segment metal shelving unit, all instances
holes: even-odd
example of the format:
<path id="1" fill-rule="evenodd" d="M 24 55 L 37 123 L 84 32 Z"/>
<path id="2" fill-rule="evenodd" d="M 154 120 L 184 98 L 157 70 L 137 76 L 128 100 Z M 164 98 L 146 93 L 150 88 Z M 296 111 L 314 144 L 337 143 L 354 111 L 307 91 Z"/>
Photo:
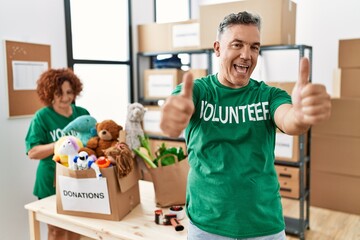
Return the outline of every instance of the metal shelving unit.
<path id="1" fill-rule="evenodd" d="M 306 134 L 299 136 L 299 143 L 298 147 L 300 156 L 299 155 L 300 162 L 294 162 L 275 160 L 275 164 L 283 166 L 295 167 L 299 169 L 299 198 L 295 200 L 297 200 L 299 204 L 299 217 L 297 218 L 284 216 L 286 227 L 286 233 L 297 236 L 301 240 L 305 240 L 305 234 L 306 230 L 310 228 L 310 152 L 311 130 Z M 298 50 L 299 55 L 299 59 L 305 56 L 309 58 L 310 68 L 309 81 L 312 82 L 312 47 L 305 45 L 279 45 L 275 46 L 267 46 L 261 47 L 261 53 L 265 51 L 277 51 Z"/>

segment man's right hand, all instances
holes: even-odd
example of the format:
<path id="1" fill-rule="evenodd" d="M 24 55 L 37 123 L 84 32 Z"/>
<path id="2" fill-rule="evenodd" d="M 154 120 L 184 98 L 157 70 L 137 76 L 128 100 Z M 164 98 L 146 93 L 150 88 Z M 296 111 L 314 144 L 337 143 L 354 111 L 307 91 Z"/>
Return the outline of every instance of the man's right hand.
<path id="1" fill-rule="evenodd" d="M 194 111 L 194 105 L 192 97 L 193 89 L 193 77 L 191 73 L 185 73 L 183 77 L 183 83 L 181 93 L 177 95 L 173 95 L 167 98 L 164 104 L 161 109 L 161 119 L 160 126 L 163 132 L 170 137 L 178 137 L 188 124 L 192 115 Z"/>

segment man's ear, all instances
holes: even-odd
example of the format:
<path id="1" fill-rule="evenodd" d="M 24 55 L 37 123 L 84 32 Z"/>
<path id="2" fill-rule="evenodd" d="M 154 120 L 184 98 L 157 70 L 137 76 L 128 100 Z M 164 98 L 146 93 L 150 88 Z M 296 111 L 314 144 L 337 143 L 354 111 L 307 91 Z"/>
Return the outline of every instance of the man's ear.
<path id="1" fill-rule="evenodd" d="M 220 45 L 219 41 L 215 41 L 213 45 L 215 55 L 217 56 L 215 57 L 219 57 L 220 55 Z"/>

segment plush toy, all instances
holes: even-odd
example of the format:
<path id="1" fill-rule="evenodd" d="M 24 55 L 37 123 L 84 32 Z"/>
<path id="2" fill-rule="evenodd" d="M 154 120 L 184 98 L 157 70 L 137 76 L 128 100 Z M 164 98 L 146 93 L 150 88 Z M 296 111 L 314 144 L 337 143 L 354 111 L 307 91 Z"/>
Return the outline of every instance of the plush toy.
<path id="1" fill-rule="evenodd" d="M 97 122 L 95 118 L 89 115 L 84 115 L 76 118 L 67 125 L 62 131 L 66 134 L 72 131 L 73 131 L 77 132 L 77 136 L 82 142 L 83 146 L 86 146 L 89 139 L 92 137 L 96 136 L 96 124 Z"/>
<path id="2" fill-rule="evenodd" d="M 115 145 L 118 141 L 119 133 L 119 131 L 123 129 L 122 126 L 118 125 L 115 121 L 111 120 L 105 120 L 96 124 L 97 136 L 90 138 L 88 142 L 87 143 L 86 147 L 83 148 L 79 151 L 86 151 L 90 156 L 94 152 L 96 157 L 98 158 L 102 156 L 104 156 L 104 154 L 103 150 Z"/>
<path id="3" fill-rule="evenodd" d="M 126 137 L 126 143 L 129 147 L 131 149 L 136 149 L 140 147 L 141 145 L 140 141 L 140 137 L 143 138 L 144 136 L 144 132 L 141 123 L 144 117 L 145 111 L 145 109 L 143 105 L 139 103 L 133 103 L 128 105 L 127 112 L 127 117 L 125 125 Z"/>
<path id="4" fill-rule="evenodd" d="M 134 166 L 134 160 L 132 152 L 126 143 L 120 143 L 120 142 L 115 145 L 105 150 L 104 151 L 105 156 L 116 166 L 115 170 L 119 179 L 126 176 L 133 170 Z"/>
<path id="5" fill-rule="evenodd" d="M 82 143 L 77 137 L 71 136 L 67 136 L 63 138 L 59 144 L 56 150 L 59 155 L 66 155 L 68 158 L 68 167 L 73 170 L 76 170 L 75 164 L 74 161 L 73 161 L 78 154 L 79 151 L 81 147 L 83 147 Z"/>
<path id="6" fill-rule="evenodd" d="M 55 142 L 53 160 L 67 167 L 69 167 L 69 163 L 68 154 L 62 152 L 65 150 L 61 148 L 63 148 L 64 148 L 63 143 L 68 140 L 71 139 L 72 139 L 79 148 L 82 148 L 83 146 L 83 145 L 80 139 L 76 137 L 72 136 L 63 136 Z M 60 150 L 61 149 L 61 152 Z"/>
<path id="7" fill-rule="evenodd" d="M 74 160 L 75 169 L 78 170 L 83 170 L 91 168 L 95 171 L 97 179 L 103 178 L 102 177 L 102 175 L 100 171 L 99 166 L 94 162 L 96 162 L 96 158 L 94 156 L 90 156 L 84 151 L 80 151 L 78 155 L 74 157 L 73 162 Z"/>

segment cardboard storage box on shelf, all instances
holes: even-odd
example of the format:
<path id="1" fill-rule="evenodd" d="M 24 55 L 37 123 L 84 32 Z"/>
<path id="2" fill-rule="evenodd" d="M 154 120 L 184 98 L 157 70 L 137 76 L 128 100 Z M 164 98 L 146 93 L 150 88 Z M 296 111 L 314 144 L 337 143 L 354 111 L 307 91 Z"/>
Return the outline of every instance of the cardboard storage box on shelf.
<path id="1" fill-rule="evenodd" d="M 176 22 L 166 23 L 154 23 L 138 25 L 138 52 L 165 52 L 178 51 L 195 50 L 200 49 L 200 28 L 198 20 L 189 20 L 187 21 Z"/>
<path id="2" fill-rule="evenodd" d="M 201 48 L 208 49 L 208 48 L 212 49 L 216 36 L 218 26 L 225 16 L 231 13 L 235 13 L 246 10 L 247 11 L 259 14 L 262 18 L 261 35 L 261 45 L 268 45 L 295 44 L 296 32 L 296 3 L 288 0 L 246 0 L 244 1 L 239 1 L 226 3 L 206 5 L 201 5 L 199 12 L 200 32 Z"/>
<path id="3" fill-rule="evenodd" d="M 275 148 L 275 159 L 278 160 L 293 162 L 297 162 L 300 161 L 300 154 L 303 148 L 304 148 L 304 153 L 306 153 L 307 149 L 307 134 L 305 134 L 301 136 L 293 136 L 283 133 L 278 130 L 276 133 Z M 304 144 L 300 144 L 300 138 L 304 138 L 303 140 Z"/>
<path id="4" fill-rule="evenodd" d="M 348 175 L 331 173 L 330 173 L 314 169 L 311 172 L 311 185 L 310 204 L 317 207 L 331 209 L 337 211 L 345 212 L 353 214 L 360 214 L 360 177 L 356 177 Z"/>
<path id="5" fill-rule="evenodd" d="M 340 69 L 340 97 L 356 98 L 360 98 L 360 67 L 358 68 L 344 68 Z"/>
<path id="6" fill-rule="evenodd" d="M 339 40 L 339 45 L 338 64 L 339 68 L 359 68 L 360 66 L 360 57 L 359 59 L 360 53 L 360 38 L 356 39 L 347 39 Z"/>
<path id="7" fill-rule="evenodd" d="M 137 167 L 135 163 L 135 168 L 125 177 L 118 179 L 116 175 L 114 167 L 104 168 L 100 168 L 103 177 L 97 180 L 94 169 L 80 170 L 75 171 L 58 163 L 56 165 L 56 197 L 57 213 L 69 215 L 118 221 L 124 217 L 140 203 L 139 182 L 138 184 L 139 177 Z"/>
<path id="8" fill-rule="evenodd" d="M 148 100 L 153 99 L 161 99 L 170 96 L 172 92 L 177 85 L 182 82 L 182 78 L 184 71 L 177 69 L 146 69 L 144 72 L 144 98 Z"/>
<path id="9" fill-rule="evenodd" d="M 161 113 L 160 108 L 159 106 L 145 106 L 146 109 L 143 120 L 143 129 L 145 134 L 150 135 L 157 135 L 164 136 L 164 134 L 161 129 L 160 126 Z"/>
<path id="10" fill-rule="evenodd" d="M 312 134 L 311 149 L 311 169 L 316 170 L 325 171 L 330 173 L 334 173 L 355 176 L 360 177 L 360 161 L 359 157 L 360 137 L 351 137 L 334 135 L 318 134 Z"/>
<path id="11" fill-rule="evenodd" d="M 281 196 L 292 198 L 299 198 L 300 194 L 300 178 L 299 174 L 300 172 L 299 168 L 295 167 L 284 166 L 276 165 L 275 168 L 277 173 L 280 186 L 280 192 Z"/>
<path id="12" fill-rule="evenodd" d="M 285 90 L 290 96 L 292 93 L 292 91 L 295 85 L 295 82 L 266 82 L 267 85 L 279 88 Z"/>
<path id="13" fill-rule="evenodd" d="M 317 134 L 328 134 L 344 136 L 360 137 L 360 99 L 354 98 L 335 98 L 331 100 L 332 107 L 331 111 L 331 115 L 329 119 L 312 127 L 312 133 Z"/>

